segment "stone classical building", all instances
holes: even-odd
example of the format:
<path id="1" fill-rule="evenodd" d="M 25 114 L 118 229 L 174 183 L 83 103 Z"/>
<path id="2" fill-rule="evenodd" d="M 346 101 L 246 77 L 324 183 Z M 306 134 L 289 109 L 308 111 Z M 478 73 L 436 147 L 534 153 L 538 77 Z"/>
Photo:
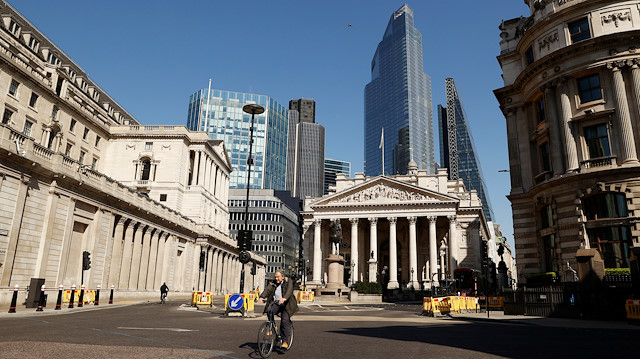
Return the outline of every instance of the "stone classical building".
<path id="1" fill-rule="evenodd" d="M 579 265 L 576 257 L 601 258 L 607 268 L 629 267 L 631 250 L 640 246 L 638 220 L 640 213 L 640 164 L 637 159 L 640 142 L 640 57 L 637 38 L 640 34 L 640 1 L 526 0 L 531 15 L 505 21 L 500 25 L 501 35 L 499 61 L 503 71 L 504 87 L 494 91 L 506 118 L 511 181 L 511 191 L 509 198 L 512 203 L 518 272 L 520 277 L 539 272 L 557 272 L 559 276 Z"/>
<path id="2" fill-rule="evenodd" d="M 408 175 L 367 177 L 358 172 L 353 179 L 338 174 L 335 192 L 320 198 L 306 200 L 303 214 L 304 230 L 305 256 L 311 259 L 312 277 L 310 283 L 319 286 L 326 282 L 327 264 L 326 257 L 337 252 L 345 258 L 345 285 L 358 281 L 377 281 L 384 272 L 388 279 L 388 288 L 411 287 L 418 289 L 424 286 L 438 285 L 439 281 L 459 267 L 481 269 L 480 243 L 489 239 L 489 232 L 480 201 L 475 191 L 466 191 L 462 180 L 448 180 L 446 170 L 440 169 L 436 175 L 428 175 L 425 169 L 418 171 L 416 162 L 410 162 Z M 343 242 L 336 251 L 329 241 L 330 221 L 339 221 L 342 229 Z"/>
<path id="3" fill-rule="evenodd" d="M 236 244 L 228 235 L 227 189 L 231 167 L 222 143 L 208 138 L 206 134 L 187 131 L 184 127 L 142 126 L 88 77 L 84 71 L 6 2 L 0 0 L 0 104 L 3 115 L 0 127 L 0 302 L 9 301 L 14 284 L 26 289 L 32 278 L 44 278 L 48 287 L 79 285 L 84 273 L 84 284 L 90 288 L 115 286 L 120 296 L 155 296 L 161 284 L 165 281 L 172 291 L 190 291 L 203 286 L 218 293 L 238 291 L 240 266 Z M 82 251 L 91 252 L 91 269 L 82 272 Z M 208 261 L 203 273 L 198 271 L 200 251 L 207 253 Z M 260 274 L 264 277 L 264 260 L 258 256 Z"/>

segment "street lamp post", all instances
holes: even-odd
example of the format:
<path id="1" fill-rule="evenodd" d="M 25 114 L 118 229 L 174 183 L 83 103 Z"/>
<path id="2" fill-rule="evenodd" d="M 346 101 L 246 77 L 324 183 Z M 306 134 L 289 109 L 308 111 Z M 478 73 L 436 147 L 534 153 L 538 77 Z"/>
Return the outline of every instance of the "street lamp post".
<path id="1" fill-rule="evenodd" d="M 246 191 L 245 212 L 244 235 L 250 233 L 248 229 L 248 221 L 249 201 L 250 185 L 251 167 L 253 163 L 252 155 L 253 135 L 254 119 L 256 114 L 261 114 L 265 111 L 264 107 L 257 104 L 248 104 L 243 107 L 243 112 L 251 114 L 250 134 L 249 143 L 250 144 L 247 162 L 247 184 Z M 250 259 L 250 257 L 244 248 L 240 256 L 242 265 L 241 269 L 240 286 L 240 293 L 244 293 L 245 269 L 245 265 Z"/>

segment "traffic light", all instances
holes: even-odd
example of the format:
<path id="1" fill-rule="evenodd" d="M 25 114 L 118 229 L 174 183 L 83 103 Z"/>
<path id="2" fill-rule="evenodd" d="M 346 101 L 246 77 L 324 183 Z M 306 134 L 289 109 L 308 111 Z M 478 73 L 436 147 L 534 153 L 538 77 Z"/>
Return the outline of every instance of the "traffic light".
<path id="1" fill-rule="evenodd" d="M 251 275 L 256 275 L 256 262 L 254 261 L 251 269 L 250 272 Z"/>
<path id="2" fill-rule="evenodd" d="M 482 265 L 483 267 L 487 267 L 488 265 L 488 249 L 487 242 L 483 240 L 481 240 L 481 253 Z"/>
<path id="3" fill-rule="evenodd" d="M 241 251 L 251 251 L 252 231 L 250 230 L 239 230 L 238 233 L 237 239 L 238 247 Z"/>
<path id="4" fill-rule="evenodd" d="M 82 270 L 88 270 L 92 267 L 91 266 L 90 252 L 86 251 L 83 252 Z"/>
<path id="5" fill-rule="evenodd" d="M 199 267 L 200 271 L 204 271 L 205 265 L 205 258 L 206 254 L 205 251 L 201 251 L 200 254 L 199 263 Z"/>

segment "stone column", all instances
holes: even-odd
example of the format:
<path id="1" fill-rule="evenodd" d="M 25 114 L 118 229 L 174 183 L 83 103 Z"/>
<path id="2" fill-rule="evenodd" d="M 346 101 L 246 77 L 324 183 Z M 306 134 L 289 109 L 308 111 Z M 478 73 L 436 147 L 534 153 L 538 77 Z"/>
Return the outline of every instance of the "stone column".
<path id="1" fill-rule="evenodd" d="M 446 263 L 445 261 L 447 246 L 444 240 L 443 239 L 440 249 L 440 266 L 441 270 L 440 274 L 441 280 L 445 280 L 445 271 Z"/>
<path id="2" fill-rule="evenodd" d="M 139 225 L 137 229 L 134 237 L 134 241 L 129 281 L 128 289 L 137 289 L 139 272 L 141 263 L 141 256 L 143 233 L 143 225 Z"/>
<path id="3" fill-rule="evenodd" d="M 632 66 L 632 76 L 634 88 L 635 105 L 635 109 L 640 115 L 640 59 L 635 59 Z"/>
<path id="4" fill-rule="evenodd" d="M 515 106 L 504 110 L 504 115 L 506 119 L 507 135 L 508 144 L 509 166 L 511 178 L 511 183 L 512 193 L 522 191 L 521 163 L 520 159 L 519 144 L 520 139 L 518 138 L 517 125 L 517 119 L 516 114 L 518 109 Z"/>
<path id="5" fill-rule="evenodd" d="M 621 155 L 622 159 L 621 164 L 630 163 L 638 163 L 633 131 L 630 113 L 623 76 L 620 67 L 624 65 L 620 63 L 607 64 L 607 67 L 612 70 L 613 76 L 614 92 L 616 103 L 616 109 L 618 120 L 619 132 L 621 148 Z"/>
<path id="6" fill-rule="evenodd" d="M 154 290 L 159 289 L 164 281 L 167 280 L 163 277 L 165 262 L 165 252 L 168 250 L 166 249 L 169 239 L 169 234 L 165 233 L 159 237 L 157 257 L 156 262 L 156 269 L 154 277 Z"/>
<path id="7" fill-rule="evenodd" d="M 562 159 L 562 152 L 560 130 L 559 132 L 558 108 L 556 98 L 556 82 L 554 81 L 545 85 L 543 88 L 545 103 L 548 109 L 547 113 L 549 124 L 549 146 L 552 171 L 555 174 L 559 174 L 564 173 L 564 167 Z"/>
<path id="8" fill-rule="evenodd" d="M 454 270 L 458 268 L 459 254 L 458 255 L 459 246 L 456 227 L 456 215 L 452 215 L 447 217 L 449 221 L 449 256 L 450 254 L 449 262 L 450 264 L 449 269 L 449 273 L 453 279 L 453 274 Z"/>
<path id="9" fill-rule="evenodd" d="M 318 219 L 314 219 L 314 239 L 313 264 L 313 268 L 312 283 L 315 284 L 320 285 L 322 281 L 322 272 L 321 274 L 322 266 L 321 239 L 321 234 L 322 220 Z"/>
<path id="10" fill-rule="evenodd" d="M 368 219 L 370 223 L 370 246 L 371 253 L 369 256 L 369 282 L 377 282 L 377 221 L 378 219 L 374 217 Z"/>
<path id="11" fill-rule="evenodd" d="M 417 252 L 416 231 L 416 227 L 417 217 L 408 217 L 409 225 L 409 267 L 408 271 L 409 275 L 409 282 L 407 287 L 412 287 L 418 290 L 420 289 L 420 285 L 417 279 L 418 272 L 417 261 Z"/>
<path id="12" fill-rule="evenodd" d="M 137 288 L 140 290 L 145 290 L 146 286 L 149 264 L 149 260 L 150 250 L 151 244 L 152 230 L 149 226 L 144 235 L 142 245 L 141 261 Z"/>
<path id="13" fill-rule="evenodd" d="M 434 286 L 439 286 L 437 275 L 435 277 L 434 274 L 437 273 L 438 261 L 438 252 L 436 236 L 436 225 L 437 217 L 435 216 L 428 217 L 429 223 L 429 252 L 430 254 L 429 259 L 430 265 L 429 280 L 434 280 Z"/>
<path id="14" fill-rule="evenodd" d="M 358 281 L 358 222 L 358 218 L 350 218 L 351 226 L 351 263 L 349 264 L 351 267 L 350 285 L 352 285 Z"/>
<path id="15" fill-rule="evenodd" d="M 215 283 L 213 287 L 215 290 L 216 294 L 221 294 L 222 292 L 222 287 L 221 283 L 222 279 L 222 265 L 224 257 L 224 253 L 222 253 L 219 249 L 216 258 L 216 264 L 215 262 L 216 269 L 214 279 L 215 279 Z"/>
<path id="16" fill-rule="evenodd" d="M 194 151 L 195 155 L 193 161 L 193 173 L 191 177 L 192 178 L 191 183 L 192 186 L 198 185 L 198 178 L 200 178 L 200 151 Z"/>
<path id="17" fill-rule="evenodd" d="M 129 288 L 129 280 L 131 267 L 133 247 L 134 232 L 135 222 L 130 221 L 125 232 L 123 244 L 123 252 L 121 264 L 121 268 L 119 282 L 119 289 L 125 289 Z"/>
<path id="18" fill-rule="evenodd" d="M 119 287 L 119 276 L 121 268 L 122 256 L 123 242 L 124 226 L 126 219 L 123 217 L 121 217 L 116 225 L 114 234 L 113 239 L 113 246 L 111 258 L 110 270 L 109 274 L 108 287 L 112 285 Z"/>
<path id="19" fill-rule="evenodd" d="M 214 269 L 213 271 L 214 259 L 216 253 L 215 249 L 211 247 L 207 247 L 207 262 L 205 270 L 205 278 L 203 278 L 204 283 L 204 290 L 211 292 L 213 292 L 213 285 L 214 281 L 213 279 Z"/>
<path id="20" fill-rule="evenodd" d="M 399 287 L 399 284 L 397 279 L 398 275 L 397 249 L 396 234 L 396 228 L 397 218 L 393 217 L 388 217 L 389 223 L 389 280 L 387 288 L 390 289 L 395 289 Z"/>
<path id="21" fill-rule="evenodd" d="M 579 166 L 577 154 L 575 137 L 571 128 L 571 124 L 570 122 L 572 118 L 571 102 L 569 98 L 569 90 L 567 81 L 562 82 L 560 98 L 561 98 L 562 125 L 564 136 L 564 149 L 566 164 L 566 173 L 578 170 Z"/>
<path id="22" fill-rule="evenodd" d="M 149 263 L 147 273 L 148 271 L 147 278 L 145 288 L 148 290 L 153 290 L 154 288 L 156 267 L 157 264 L 158 246 L 160 235 L 160 230 L 156 229 L 151 238 L 150 246 Z"/>

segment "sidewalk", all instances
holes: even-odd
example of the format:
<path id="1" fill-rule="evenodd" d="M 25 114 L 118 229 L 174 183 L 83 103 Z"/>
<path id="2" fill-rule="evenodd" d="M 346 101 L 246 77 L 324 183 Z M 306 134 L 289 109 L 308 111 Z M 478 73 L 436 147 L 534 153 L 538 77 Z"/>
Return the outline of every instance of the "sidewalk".
<path id="1" fill-rule="evenodd" d="M 490 311 L 488 318 L 486 312 L 474 313 L 462 313 L 449 316 L 450 318 L 458 320 L 485 321 L 497 323 L 523 324 L 526 325 L 535 325 L 547 327 L 572 328 L 616 329 L 627 330 L 640 330 L 640 325 L 634 325 L 624 321 L 605 321 L 559 318 L 531 316 L 517 315 L 505 315 L 503 311 Z"/>

